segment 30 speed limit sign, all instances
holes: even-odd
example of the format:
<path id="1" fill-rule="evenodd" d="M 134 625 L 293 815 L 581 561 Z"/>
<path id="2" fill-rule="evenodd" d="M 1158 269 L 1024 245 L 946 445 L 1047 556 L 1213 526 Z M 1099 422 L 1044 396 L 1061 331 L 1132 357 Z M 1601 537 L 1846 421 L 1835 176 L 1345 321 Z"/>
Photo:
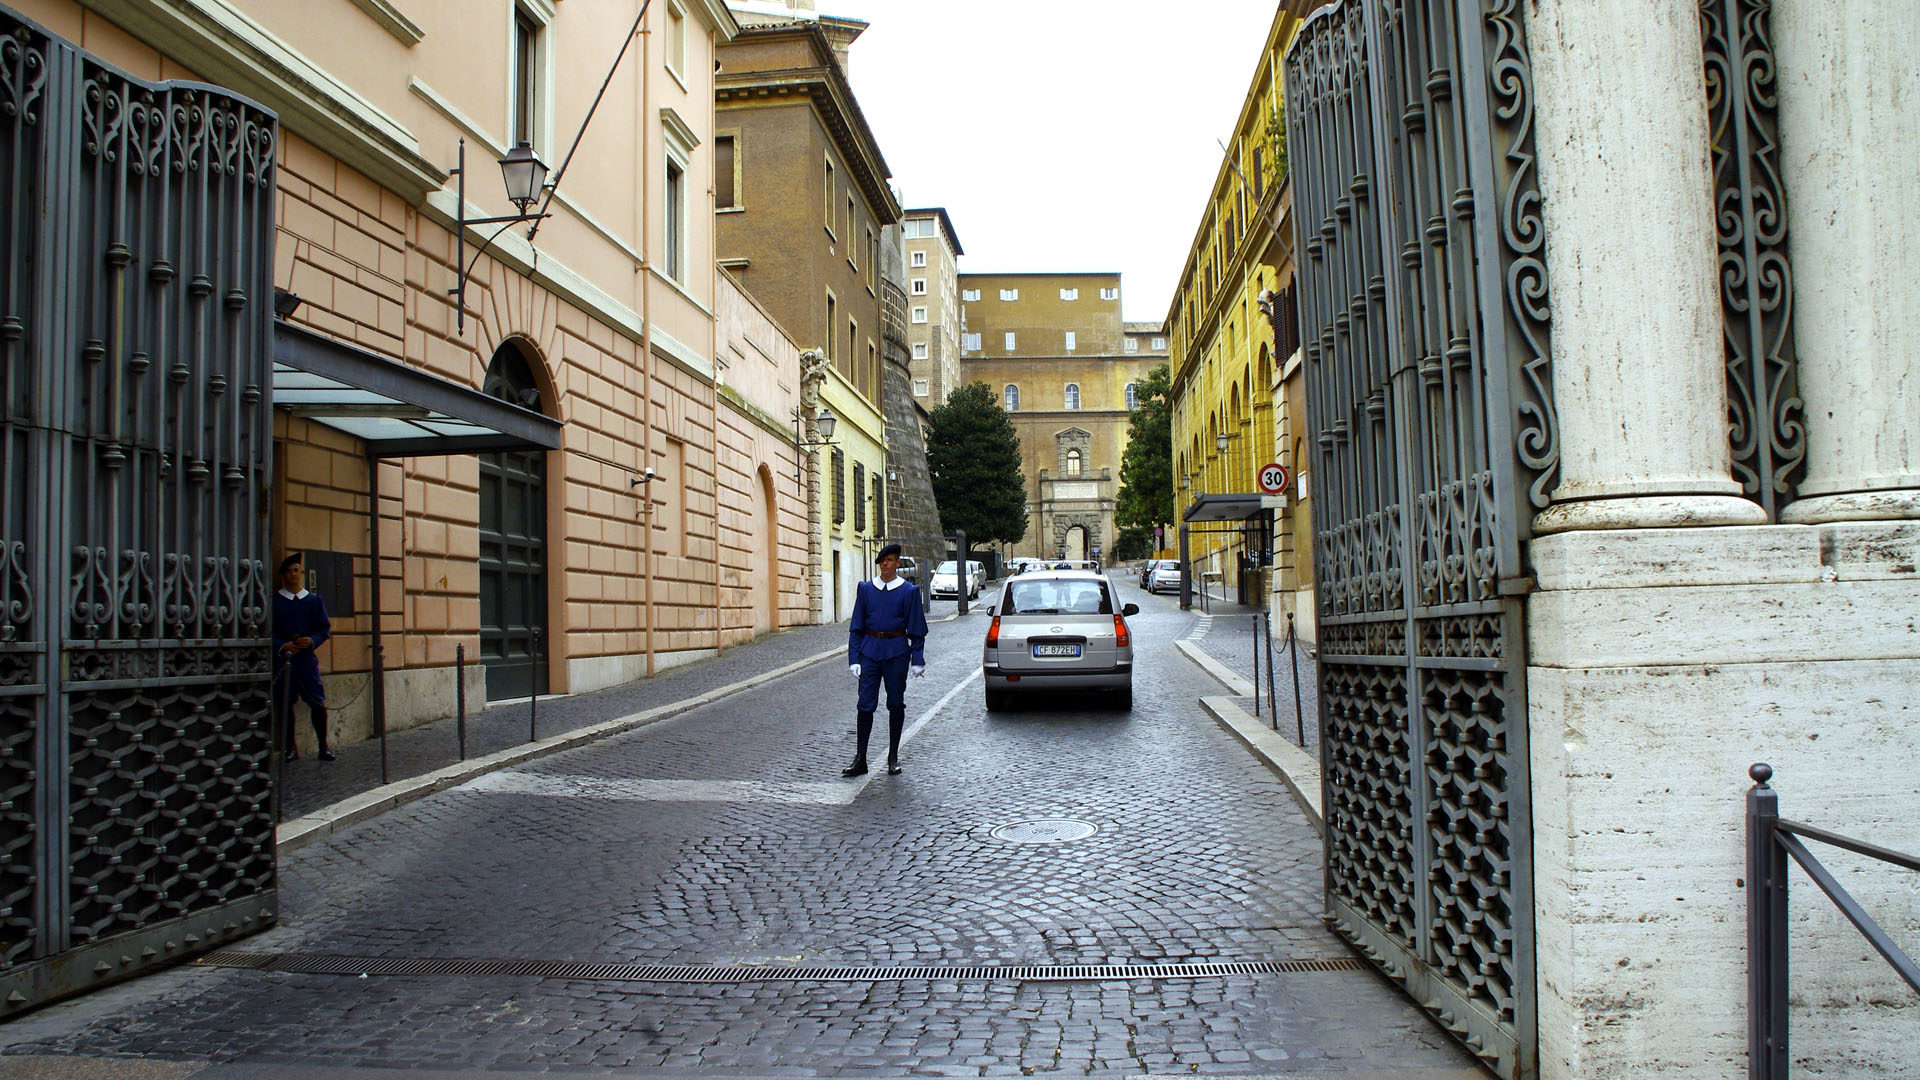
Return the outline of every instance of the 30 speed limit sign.
<path id="1" fill-rule="evenodd" d="M 1261 468 L 1258 475 L 1259 488 L 1266 494 L 1278 495 L 1286 492 L 1289 476 L 1287 469 L 1279 463 L 1269 463 Z"/>

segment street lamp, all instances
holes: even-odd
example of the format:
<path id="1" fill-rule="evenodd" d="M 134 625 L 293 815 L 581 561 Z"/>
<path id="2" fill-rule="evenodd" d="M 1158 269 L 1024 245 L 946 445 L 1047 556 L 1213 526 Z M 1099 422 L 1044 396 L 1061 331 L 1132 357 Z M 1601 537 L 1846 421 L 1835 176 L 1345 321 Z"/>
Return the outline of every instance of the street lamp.
<path id="1" fill-rule="evenodd" d="M 792 415 L 795 423 L 796 435 L 796 446 L 806 449 L 833 444 L 832 438 L 837 422 L 836 417 L 823 406 L 818 411 L 814 419 L 814 426 L 818 436 L 817 440 L 807 440 L 802 429 L 804 414 L 799 408 L 794 409 Z"/>
<path id="2" fill-rule="evenodd" d="M 529 208 L 550 188 L 546 181 L 548 170 L 526 141 L 518 142 L 499 163 L 508 198 L 519 211 L 514 215 L 467 219 L 464 186 L 466 175 L 464 149 L 465 139 L 459 141 L 457 165 L 451 172 L 459 177 L 456 189 L 456 286 L 447 292 L 455 298 L 457 332 L 464 333 L 464 290 L 481 254 L 507 229 L 520 222 L 537 222 L 549 216 L 547 212 L 529 213 Z M 489 224 L 501 225 L 475 252 L 471 261 L 466 258 L 466 227 Z"/>

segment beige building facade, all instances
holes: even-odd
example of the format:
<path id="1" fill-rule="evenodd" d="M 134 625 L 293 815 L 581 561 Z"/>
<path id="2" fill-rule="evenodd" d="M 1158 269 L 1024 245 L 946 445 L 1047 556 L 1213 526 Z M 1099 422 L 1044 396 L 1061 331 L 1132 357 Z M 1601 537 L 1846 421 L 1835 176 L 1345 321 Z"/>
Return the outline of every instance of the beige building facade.
<path id="1" fill-rule="evenodd" d="M 1132 388 L 1152 368 L 1165 361 L 1164 336 L 1154 324 L 1126 324 L 1121 317 L 1121 279 L 1118 273 L 1042 273 L 1034 274 L 966 274 L 959 279 L 965 318 L 961 378 L 993 386 L 1019 435 L 1028 499 L 1029 526 L 1026 538 L 1007 553 L 1012 556 L 1111 559 L 1117 530 L 1114 519 L 1121 460 L 1127 444 Z"/>
<path id="2" fill-rule="evenodd" d="M 964 253 L 945 208 L 907 209 L 902 215 L 901 230 L 904 252 L 908 314 L 907 327 L 913 395 L 925 410 L 937 409 L 960 384 L 962 317 L 958 280 L 958 258 Z"/>
<path id="3" fill-rule="evenodd" d="M 489 0 L 412 12 L 344 0 L 210 5 L 22 0 L 16 8 L 54 33 L 142 78 L 204 80 L 252 97 L 280 114 L 275 287 L 299 299 L 279 325 L 275 356 L 317 356 L 409 379 L 439 395 L 505 398 L 545 442 L 390 442 L 374 434 L 393 419 L 290 404 L 276 409 L 271 534 L 275 549 L 307 552 L 309 577 L 340 613 L 323 659 L 339 742 L 366 736 L 381 696 L 388 729 L 446 716 L 454 710 L 456 653 L 464 654 L 469 701 L 598 689 L 698 658 L 776 627 L 809 620 L 802 567 L 804 502 L 787 415 L 798 386 L 797 352 L 767 316 L 716 274 L 713 248 L 714 54 L 739 27 L 714 0 L 643 4 Z M 614 75 L 583 142 L 530 241 L 528 225 L 459 227 L 459 220 L 511 214 L 495 161 L 521 140 L 553 166 L 566 156 L 608 68 Z M 369 694 L 376 654 L 385 675 Z"/>

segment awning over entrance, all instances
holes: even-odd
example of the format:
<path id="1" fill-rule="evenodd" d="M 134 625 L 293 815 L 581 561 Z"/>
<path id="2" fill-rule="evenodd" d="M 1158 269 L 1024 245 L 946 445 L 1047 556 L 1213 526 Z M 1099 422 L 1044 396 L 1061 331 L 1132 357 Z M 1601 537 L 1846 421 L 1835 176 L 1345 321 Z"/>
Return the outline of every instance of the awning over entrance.
<path id="1" fill-rule="evenodd" d="M 462 386 L 288 323 L 277 322 L 274 329 L 273 405 L 363 440 L 371 457 L 425 456 L 561 448 L 561 422 L 471 388 Z"/>
<path id="2" fill-rule="evenodd" d="M 1229 521 L 1238 522 L 1253 518 L 1267 510 L 1282 508 L 1285 497 L 1264 495 L 1257 493 L 1240 494 L 1203 494 L 1197 497 L 1181 517 L 1183 521 L 1189 523 Z"/>

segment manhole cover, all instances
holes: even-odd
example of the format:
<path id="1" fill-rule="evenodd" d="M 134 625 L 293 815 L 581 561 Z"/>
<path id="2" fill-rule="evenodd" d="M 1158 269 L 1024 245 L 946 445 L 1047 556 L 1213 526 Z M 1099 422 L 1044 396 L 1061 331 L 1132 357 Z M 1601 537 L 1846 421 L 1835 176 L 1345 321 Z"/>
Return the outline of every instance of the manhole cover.
<path id="1" fill-rule="evenodd" d="M 1098 830 L 1092 823 L 1070 819 L 1040 819 L 1007 824 L 993 829 L 990 834 L 995 838 L 1011 842 L 1028 844 L 1069 842 L 1093 836 Z"/>

